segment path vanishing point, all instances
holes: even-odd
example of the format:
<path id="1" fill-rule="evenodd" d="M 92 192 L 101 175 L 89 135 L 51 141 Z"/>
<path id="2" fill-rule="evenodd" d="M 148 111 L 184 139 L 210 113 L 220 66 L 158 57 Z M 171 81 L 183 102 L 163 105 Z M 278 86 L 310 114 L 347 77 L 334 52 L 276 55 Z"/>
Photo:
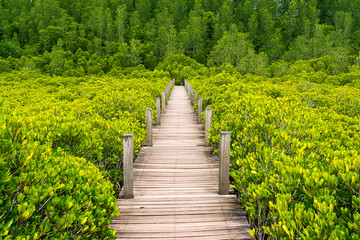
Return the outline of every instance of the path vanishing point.
<path id="1" fill-rule="evenodd" d="M 161 115 L 161 125 L 153 126 L 153 146 L 142 148 L 134 164 L 134 199 L 118 199 L 120 215 L 115 218 L 110 226 L 116 230 L 118 239 L 192 239 L 196 240 L 235 239 L 254 239 L 247 233 L 250 229 L 244 211 L 240 208 L 239 203 L 235 195 L 218 195 L 218 177 L 219 171 L 217 157 L 211 154 L 211 148 L 204 145 L 204 131 L 201 129 L 202 125 L 197 123 L 195 114 L 189 98 L 184 87 L 180 86 L 175 86 L 169 98 L 165 113 Z"/>

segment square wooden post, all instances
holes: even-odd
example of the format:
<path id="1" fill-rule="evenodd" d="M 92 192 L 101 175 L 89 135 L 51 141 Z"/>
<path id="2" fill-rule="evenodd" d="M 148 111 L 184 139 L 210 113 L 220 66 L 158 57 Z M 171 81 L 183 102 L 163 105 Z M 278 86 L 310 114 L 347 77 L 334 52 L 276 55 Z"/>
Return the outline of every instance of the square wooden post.
<path id="1" fill-rule="evenodd" d="M 157 113 L 156 120 L 156 125 L 160 125 L 160 115 L 161 111 L 160 104 L 160 98 L 156 98 L 156 115 Z"/>
<path id="2" fill-rule="evenodd" d="M 202 110 L 202 98 L 199 98 L 198 101 L 198 105 L 197 120 L 200 125 L 202 122 L 201 116 Z"/>
<path id="3" fill-rule="evenodd" d="M 194 101 L 193 102 L 195 107 L 196 102 L 197 104 L 198 99 L 196 98 L 198 98 L 197 93 L 196 91 L 194 94 Z"/>
<path id="4" fill-rule="evenodd" d="M 150 109 L 146 109 L 146 126 L 147 134 L 146 132 L 147 139 L 146 144 L 147 146 L 151 146 L 153 145 L 152 140 L 152 109 L 148 108 Z"/>
<path id="5" fill-rule="evenodd" d="M 165 92 L 162 92 L 162 113 L 165 113 L 165 109 L 166 101 Z"/>
<path id="6" fill-rule="evenodd" d="M 209 146 L 209 143 L 207 142 L 210 134 L 209 131 L 210 127 L 211 129 L 212 119 L 212 109 L 210 108 L 206 108 L 205 111 L 205 146 Z"/>
<path id="7" fill-rule="evenodd" d="M 230 132 L 223 132 L 223 130 L 220 134 L 220 151 L 219 172 L 219 195 L 228 195 L 229 193 L 230 184 L 229 177 L 230 154 L 230 136 L 231 138 Z"/>
<path id="8" fill-rule="evenodd" d="M 128 199 L 134 197 L 133 192 L 133 134 L 125 134 L 123 137 L 123 161 L 124 181 L 124 187 L 123 185 L 124 191 L 124 198 Z"/>

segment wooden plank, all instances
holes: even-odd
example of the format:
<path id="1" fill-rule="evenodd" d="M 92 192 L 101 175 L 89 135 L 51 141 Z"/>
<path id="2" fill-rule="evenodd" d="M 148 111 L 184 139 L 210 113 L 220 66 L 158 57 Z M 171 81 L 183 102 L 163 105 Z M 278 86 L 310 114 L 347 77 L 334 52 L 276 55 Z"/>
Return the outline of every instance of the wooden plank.
<path id="1" fill-rule="evenodd" d="M 129 232 L 121 231 L 118 236 L 122 239 L 126 239 L 129 237 L 135 238 L 137 237 L 140 239 L 162 238 L 166 238 L 179 239 L 184 238 L 193 239 L 196 237 L 208 237 L 208 239 L 211 237 L 219 236 L 224 237 L 220 239 L 235 239 L 231 236 L 237 236 L 237 239 L 253 239 L 247 234 L 248 230 L 243 228 L 239 228 L 237 229 L 219 230 L 213 229 L 208 231 L 192 232 L 185 232 L 187 231 L 170 233 L 164 232 L 152 233 L 144 232 L 146 233 L 136 232 Z M 176 229 L 173 230 L 176 231 Z"/>

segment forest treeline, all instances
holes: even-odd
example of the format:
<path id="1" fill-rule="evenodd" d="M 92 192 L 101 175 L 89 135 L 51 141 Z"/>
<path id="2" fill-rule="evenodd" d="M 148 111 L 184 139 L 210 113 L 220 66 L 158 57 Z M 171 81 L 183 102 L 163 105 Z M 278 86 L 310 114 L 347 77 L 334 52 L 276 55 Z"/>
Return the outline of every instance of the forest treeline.
<path id="1" fill-rule="evenodd" d="M 207 66 L 218 66 L 225 63 L 234 65 L 240 73 L 250 73 L 267 76 L 272 74 L 271 68 L 274 64 L 281 69 L 283 64 L 299 60 L 307 60 L 317 58 L 323 58 L 329 74 L 336 74 L 351 71 L 359 59 L 360 43 L 360 0 L 0 0 L 0 72 L 24 69 L 36 70 L 53 75 L 78 76 L 107 73 L 113 70 L 137 66 L 142 63 L 146 68 L 153 69 L 170 54 L 183 54 Z"/>

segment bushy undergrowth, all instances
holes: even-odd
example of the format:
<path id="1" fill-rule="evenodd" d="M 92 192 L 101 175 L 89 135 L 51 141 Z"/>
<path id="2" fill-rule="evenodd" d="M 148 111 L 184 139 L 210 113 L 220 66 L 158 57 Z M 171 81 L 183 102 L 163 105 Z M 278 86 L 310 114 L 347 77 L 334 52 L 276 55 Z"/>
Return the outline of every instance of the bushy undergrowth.
<path id="1" fill-rule="evenodd" d="M 155 99 L 160 96 L 170 80 L 167 73 L 160 71 L 149 72 L 143 69 L 134 70 L 117 77 L 89 77 L 85 78 L 61 77 L 53 78 L 39 74 L 35 77 L 25 73 L 19 74 L 14 73 L 3 74 L 0 78 L 0 98 L 2 102 L 0 122 L 0 239 L 114 239 L 114 231 L 109 228 L 110 221 L 119 213 L 115 202 L 122 184 L 122 159 L 123 153 L 122 136 L 126 133 L 134 133 L 134 150 L 136 154 L 146 138 L 145 123 L 145 108 L 155 108 Z"/>
<path id="2" fill-rule="evenodd" d="M 204 101 L 204 105 L 213 109 L 213 121 L 209 141 L 217 153 L 220 131 L 230 131 L 232 135 L 231 140 L 231 168 L 232 184 L 239 194 L 239 199 L 249 214 L 252 229 L 251 234 L 259 239 L 360 239 L 360 233 L 360 171 L 359 144 L 360 129 L 359 124 L 360 90 L 349 86 L 321 85 L 304 80 L 284 81 L 275 78 L 271 79 L 249 75 L 235 77 L 224 72 L 210 77 L 196 77 L 188 80 Z"/>
<path id="3" fill-rule="evenodd" d="M 114 231 L 110 229 L 109 225 L 113 217 L 118 214 L 112 183 L 105 179 L 102 172 L 94 165 L 90 163 L 86 163 L 86 159 L 73 156 L 67 153 L 60 148 L 53 149 L 50 143 L 41 143 L 33 140 L 35 132 L 27 128 L 26 120 L 20 117 L 11 117 L 0 114 L 0 213 L 0 235 L 2 239 L 111 239 L 114 235 Z"/>

